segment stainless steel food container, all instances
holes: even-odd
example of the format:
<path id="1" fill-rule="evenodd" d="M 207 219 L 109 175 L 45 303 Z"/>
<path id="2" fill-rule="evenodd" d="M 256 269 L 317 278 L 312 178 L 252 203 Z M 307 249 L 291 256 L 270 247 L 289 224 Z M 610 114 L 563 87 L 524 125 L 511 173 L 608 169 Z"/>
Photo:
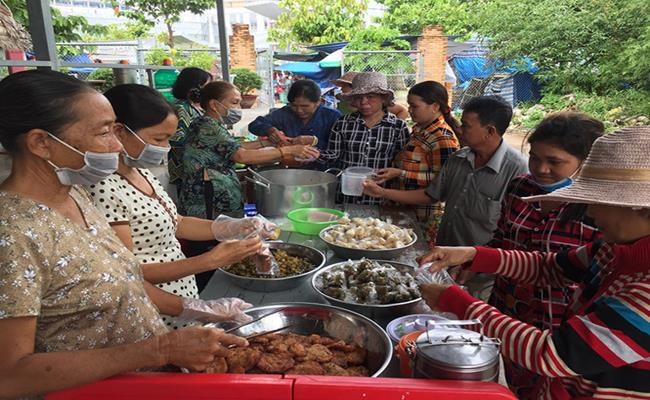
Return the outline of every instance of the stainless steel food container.
<path id="1" fill-rule="evenodd" d="M 245 277 L 233 274 L 222 269 L 220 271 L 225 278 L 241 288 L 254 291 L 269 292 L 282 291 L 296 288 L 318 271 L 326 263 L 326 258 L 324 254 L 318 250 L 311 247 L 297 244 L 273 241 L 275 242 L 268 242 L 269 248 L 274 249 L 282 250 L 291 255 L 305 257 L 316 266 L 311 270 L 302 274 L 283 278 L 261 278 Z"/>
<path id="2" fill-rule="evenodd" d="M 392 357 L 392 345 L 388 336 L 382 328 L 370 319 L 348 310 L 329 305 L 306 303 L 286 303 L 253 308 L 245 312 L 252 317 L 256 318 L 269 313 L 274 310 L 282 310 L 232 332 L 234 335 L 247 336 L 255 333 L 277 329 L 290 325 L 288 332 L 306 335 L 315 334 L 324 335 L 362 347 L 367 351 L 366 366 L 373 377 L 380 376 L 388 366 Z M 225 329 L 235 326 L 231 323 L 220 325 Z"/>
<path id="3" fill-rule="evenodd" d="M 245 177 L 254 187 L 254 199 L 259 213 L 267 217 L 284 217 L 289 211 L 299 208 L 335 208 L 335 198 L 338 185 L 338 176 L 331 173 L 318 171 L 297 169 L 271 169 L 273 170 L 256 171 L 259 176 Z"/>
<path id="4" fill-rule="evenodd" d="M 417 304 L 421 301 L 421 297 L 405 302 L 390 304 L 363 304 L 347 302 L 334 298 L 322 292 L 323 286 L 322 275 L 331 270 L 347 264 L 348 261 L 329 265 L 320 269 L 312 278 L 312 286 L 326 301 L 334 305 L 355 311 L 374 320 L 386 321 L 387 322 L 398 317 L 415 313 Z M 380 260 L 376 262 L 389 264 L 401 271 L 411 274 L 414 274 L 414 267 L 409 265 L 392 261 Z M 359 262 L 359 260 L 355 260 L 354 262 Z"/>
<path id="5" fill-rule="evenodd" d="M 352 260 L 364 258 L 379 260 L 396 259 L 405 251 L 416 243 L 418 239 L 417 235 L 413 231 L 412 235 L 414 240 L 402 247 L 391 249 L 384 249 L 380 250 L 372 249 L 356 249 L 340 246 L 329 242 L 323 238 L 325 233 L 337 226 L 340 224 L 335 224 L 322 230 L 319 235 L 320 239 L 328 245 L 340 258 L 347 259 L 352 259 Z"/>
<path id="6" fill-rule="evenodd" d="M 407 346 L 407 351 L 413 362 L 412 374 L 414 378 L 486 381 L 497 381 L 499 373 L 499 355 L 500 341 L 496 339 L 491 339 L 477 332 L 459 328 L 464 325 L 477 325 L 482 326 L 480 320 L 449 320 L 447 321 L 432 321 L 426 332 L 421 334 L 415 341 Z"/>

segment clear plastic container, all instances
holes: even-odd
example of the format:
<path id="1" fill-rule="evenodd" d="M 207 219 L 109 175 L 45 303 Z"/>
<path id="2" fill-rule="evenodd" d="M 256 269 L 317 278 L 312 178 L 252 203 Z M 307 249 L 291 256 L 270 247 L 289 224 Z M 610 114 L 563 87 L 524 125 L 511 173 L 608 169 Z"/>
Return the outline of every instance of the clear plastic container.
<path id="1" fill-rule="evenodd" d="M 349 167 L 344 170 L 342 176 L 342 192 L 344 195 L 355 196 L 361 196 L 363 193 L 363 185 L 364 181 L 370 178 L 374 175 L 374 169 L 367 167 Z"/>

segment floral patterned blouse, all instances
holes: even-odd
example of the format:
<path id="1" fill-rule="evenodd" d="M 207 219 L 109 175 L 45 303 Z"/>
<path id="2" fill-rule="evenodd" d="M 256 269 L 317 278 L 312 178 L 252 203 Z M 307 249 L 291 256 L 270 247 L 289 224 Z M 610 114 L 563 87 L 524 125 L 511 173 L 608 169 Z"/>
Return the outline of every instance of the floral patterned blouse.
<path id="1" fill-rule="evenodd" d="M 142 273 L 137 260 L 122 244 L 104 218 L 94 207 L 86 192 L 74 186 L 70 194 L 82 211 L 87 227 L 80 226 L 48 207 L 13 193 L 0 192 L 0 319 L 30 316 L 37 318 L 35 352 L 70 351 L 105 347 L 137 342 L 167 332 L 156 308 L 149 299 L 144 289 Z"/>

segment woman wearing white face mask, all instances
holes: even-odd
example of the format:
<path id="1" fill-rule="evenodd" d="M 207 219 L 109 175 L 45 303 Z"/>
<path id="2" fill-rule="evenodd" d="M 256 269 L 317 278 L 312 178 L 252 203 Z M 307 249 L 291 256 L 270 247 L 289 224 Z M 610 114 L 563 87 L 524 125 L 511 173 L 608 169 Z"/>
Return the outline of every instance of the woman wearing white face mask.
<path id="1" fill-rule="evenodd" d="M 594 226 L 593 221 L 585 215 L 585 205 L 554 202 L 526 203 L 523 197 L 545 194 L 570 185 L 588 154 L 594 141 L 604 133 L 604 127 L 601 122 L 584 114 L 573 112 L 561 112 L 547 117 L 537 126 L 528 138 L 530 146 L 529 173 L 515 178 L 510 183 L 503 201 L 502 213 L 490 247 L 512 250 L 555 252 L 570 250 L 599 239 L 602 235 Z M 573 297 L 576 287 L 568 284 L 563 287 L 540 287 L 497 276 L 489 303 L 504 313 L 541 329 L 554 329 L 559 326 Z M 521 398 L 531 398 L 533 393 L 543 382 L 540 376 L 505 359 L 506 376 L 511 389 Z"/>
<path id="2" fill-rule="evenodd" d="M 178 215 L 175 206 L 158 181 L 147 168 L 161 165 L 169 150 L 169 139 L 175 133 L 178 120 L 172 106 L 155 90 L 143 85 L 129 84 L 116 86 L 105 93 L 116 114 L 116 135 L 124 147 L 117 172 L 95 185 L 90 186 L 89 190 L 96 206 L 103 213 L 118 236 L 139 260 L 146 280 L 171 293 L 188 298 L 198 298 L 198 290 L 194 275 L 232 264 L 253 254 L 258 250 L 260 242 L 256 239 L 223 242 L 206 253 L 185 259 L 178 238 L 190 240 L 209 240 L 214 238 L 211 226 L 213 221 Z M 166 315 L 162 318 L 168 326 L 179 327 L 184 323 Z"/>
<path id="3" fill-rule="evenodd" d="M 244 339 L 224 334 L 222 330 L 206 328 L 189 328 L 168 332 L 157 310 L 173 315 L 196 316 L 179 297 L 170 295 L 144 281 L 138 260 L 121 243 L 102 215 L 92 204 L 86 192 L 75 184 L 96 183 L 116 170 L 122 146 L 113 132 L 115 114 L 106 98 L 81 81 L 57 72 L 46 70 L 31 70 L 10 75 L 0 82 L 0 142 L 13 158 L 11 175 L 0 187 L 0 355 L 0 398 L 22 398 L 80 385 L 137 369 L 161 367 L 170 364 L 198 370 L 205 370 L 216 356 L 223 356 L 228 344 L 247 345 Z M 216 315 L 216 302 L 203 302 L 202 311 L 222 319 L 226 314 Z"/>
<path id="4" fill-rule="evenodd" d="M 201 105 L 206 115 L 196 118 L 191 124 L 187 135 L 183 159 L 182 187 L 179 196 L 179 208 L 184 215 L 211 219 L 222 213 L 240 214 L 243 209 L 243 201 L 240 184 L 234 168 L 235 163 L 260 165 L 278 162 L 285 156 L 289 156 L 307 159 L 316 158 L 321 154 L 316 148 L 308 145 L 293 145 L 275 148 L 268 142 L 260 140 L 242 143 L 228 133 L 226 125 L 234 123 L 240 118 L 239 107 L 241 95 L 234 85 L 223 81 L 216 81 L 206 84 L 201 90 Z"/>

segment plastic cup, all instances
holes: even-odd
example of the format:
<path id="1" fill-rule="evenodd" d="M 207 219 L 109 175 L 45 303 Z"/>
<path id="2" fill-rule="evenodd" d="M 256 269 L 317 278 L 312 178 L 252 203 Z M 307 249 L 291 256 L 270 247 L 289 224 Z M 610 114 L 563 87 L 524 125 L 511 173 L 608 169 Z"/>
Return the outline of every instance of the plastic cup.
<path id="1" fill-rule="evenodd" d="M 350 167 L 345 169 L 342 175 L 342 179 L 341 190 L 344 195 L 353 196 L 361 196 L 363 193 L 363 183 L 374 174 L 374 169 L 367 167 Z"/>

